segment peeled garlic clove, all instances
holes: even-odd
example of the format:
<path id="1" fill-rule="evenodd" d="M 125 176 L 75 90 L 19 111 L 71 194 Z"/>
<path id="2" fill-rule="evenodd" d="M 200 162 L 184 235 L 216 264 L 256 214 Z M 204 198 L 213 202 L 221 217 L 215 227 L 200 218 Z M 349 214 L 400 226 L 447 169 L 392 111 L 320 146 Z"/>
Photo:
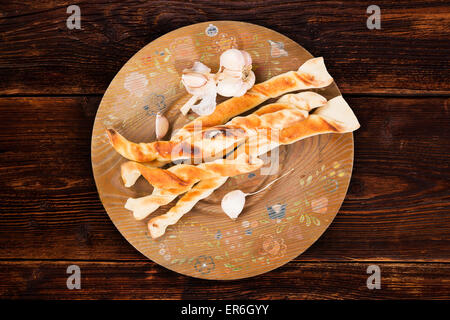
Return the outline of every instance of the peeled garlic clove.
<path id="1" fill-rule="evenodd" d="M 229 49 L 222 53 L 220 57 L 220 66 L 225 68 L 228 69 L 238 71 L 242 70 L 246 64 L 246 59 L 240 50 L 236 49 Z"/>
<path id="2" fill-rule="evenodd" d="M 243 87 L 245 88 L 242 79 L 238 78 L 230 77 L 225 77 L 225 78 L 217 82 L 217 93 L 225 97 L 232 97 L 237 95 L 235 94 L 239 94 L 242 93 Z"/>
<path id="3" fill-rule="evenodd" d="M 159 140 L 164 137 L 167 133 L 169 128 L 169 123 L 166 117 L 163 116 L 159 113 L 157 113 L 156 118 L 155 128 L 156 138 Z"/>
<path id="4" fill-rule="evenodd" d="M 221 206 L 224 212 L 232 219 L 236 219 L 242 211 L 244 207 L 246 194 L 244 193 L 240 190 L 235 190 L 226 194 L 223 198 L 221 202 Z"/>

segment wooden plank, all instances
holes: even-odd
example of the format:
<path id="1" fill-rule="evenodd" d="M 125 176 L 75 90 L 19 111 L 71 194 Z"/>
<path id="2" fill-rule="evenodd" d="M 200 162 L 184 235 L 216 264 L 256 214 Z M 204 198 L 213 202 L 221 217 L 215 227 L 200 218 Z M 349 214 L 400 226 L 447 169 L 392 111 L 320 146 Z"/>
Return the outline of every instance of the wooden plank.
<path id="1" fill-rule="evenodd" d="M 433 261 L 450 262 L 450 248 L 448 235 L 450 231 L 449 160 L 450 140 L 448 103 L 450 99 L 440 98 L 405 98 L 349 97 L 348 101 L 360 120 L 362 127 L 355 134 L 355 158 L 354 171 L 347 197 L 333 224 L 316 243 L 296 260 L 301 261 Z M 0 98 L 0 197 L 3 202 L 0 211 L 0 259 L 54 259 L 147 260 L 119 234 L 109 219 L 98 198 L 91 170 L 90 157 L 90 134 L 99 99 L 92 97 L 26 98 Z"/>
<path id="2" fill-rule="evenodd" d="M 381 275 L 381 289 L 369 290 L 366 285 L 368 276 L 367 269 L 371 263 L 316 263 L 292 262 L 280 268 L 263 275 L 243 280 L 214 282 L 187 277 L 171 272 L 152 263 L 142 262 L 98 262 L 62 261 L 0 261 L 0 298 L 53 299 L 233 299 L 432 299 L 450 299 L 450 264 L 408 263 L 403 264 L 387 263 L 379 264 Z M 79 265 L 81 273 L 81 290 L 69 290 L 66 286 L 67 277 L 66 268 L 71 264 Z"/>
<path id="3" fill-rule="evenodd" d="M 138 2 L 108 1 L 107 6 L 103 3 L 81 3 L 81 30 L 69 30 L 66 26 L 67 8 L 72 2 L 59 0 L 48 3 L 38 1 L 4 2 L 0 15 L 0 95 L 61 94 L 102 94 L 114 76 L 126 61 L 143 46 L 160 36 L 177 28 L 199 22 L 215 20 L 239 20 L 262 25 L 273 29 L 293 39 L 317 56 L 324 56 L 331 73 L 344 93 L 449 94 L 450 90 L 448 57 L 450 53 L 449 39 L 450 7 L 446 1 L 382 1 L 376 2 L 381 8 L 381 30 L 369 30 L 366 26 L 368 4 L 357 1 L 319 1 L 285 2 L 272 0 L 253 2 L 249 6 L 246 2 L 210 1 L 204 0 L 192 2 L 178 1 L 150 1 Z"/>

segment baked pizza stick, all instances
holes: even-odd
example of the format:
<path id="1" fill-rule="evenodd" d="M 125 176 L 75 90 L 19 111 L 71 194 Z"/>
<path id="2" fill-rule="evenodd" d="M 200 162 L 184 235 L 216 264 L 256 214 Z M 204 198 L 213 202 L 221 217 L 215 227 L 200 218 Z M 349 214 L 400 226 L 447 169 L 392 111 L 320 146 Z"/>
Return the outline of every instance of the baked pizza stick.
<path id="1" fill-rule="evenodd" d="M 258 145 L 257 152 L 252 154 L 253 157 L 263 154 L 277 146 L 294 143 L 302 139 L 316 135 L 328 133 L 343 133 L 352 132 L 358 129 L 360 125 L 355 115 L 341 95 L 332 99 L 324 106 L 319 108 L 305 119 L 288 127 L 281 130 L 279 135 L 279 139 L 275 144 L 271 141 L 259 140 L 255 142 L 250 139 L 246 144 L 246 152 L 252 149 L 253 142 Z M 203 180 L 192 188 L 180 198 L 176 205 L 165 214 L 151 219 L 148 224 L 150 235 L 154 238 L 159 237 L 165 233 L 166 228 L 170 225 L 175 224 L 185 213 L 189 212 L 196 203 L 208 196 L 216 189 L 226 182 L 227 176 L 221 175 L 218 179 L 210 178 Z M 238 152 L 238 156 L 243 155 Z"/>
<path id="2" fill-rule="evenodd" d="M 324 106 L 319 108 L 312 114 L 304 120 L 281 130 L 278 145 L 283 145 L 290 144 L 311 136 L 328 133 L 343 133 L 352 132 L 358 129 L 360 125 L 356 117 L 351 109 L 341 95 L 332 99 Z M 221 186 L 227 181 L 228 177 L 222 177 L 218 179 L 207 179 L 200 182 L 181 197 L 174 207 L 173 207 L 165 214 L 153 218 L 149 220 L 148 225 L 149 232 L 152 238 L 157 238 L 163 235 L 167 227 L 178 222 L 181 217 L 192 209 L 197 202 L 209 196 L 215 190 Z M 263 154 L 269 150 L 263 147 L 258 150 L 253 156 L 257 156 Z M 247 150 L 253 148 L 247 145 Z M 272 148 L 274 144 L 267 144 Z M 256 141 L 260 145 L 261 141 Z M 252 140 L 249 140 L 250 145 Z"/>
<path id="3" fill-rule="evenodd" d="M 279 145 L 284 145 L 293 143 L 311 136 L 327 133 L 341 133 L 352 132 L 356 130 L 360 127 L 358 120 L 348 104 L 341 96 L 332 99 L 324 106 L 319 108 L 312 114 L 304 120 L 281 130 L 279 138 Z M 213 192 L 227 181 L 228 177 L 223 177 L 215 180 L 211 179 L 203 180 L 182 196 L 175 206 L 170 209 L 167 213 L 157 217 L 152 218 L 148 223 L 149 232 L 152 238 L 157 238 L 161 236 L 165 233 L 167 227 L 176 223 L 188 212 L 194 207 L 197 202 L 209 196 Z M 268 151 L 269 148 L 262 148 L 252 156 L 257 156 Z M 260 145 L 261 141 L 256 141 Z"/>
<path id="4" fill-rule="evenodd" d="M 218 153 L 221 159 L 232 150 L 235 146 L 243 142 L 251 136 L 263 130 L 271 132 L 271 130 L 286 127 L 290 124 L 303 120 L 308 116 L 308 112 L 315 108 L 325 105 L 327 101 L 324 97 L 314 92 L 307 91 L 300 93 L 283 95 L 277 102 L 262 107 L 253 113 L 245 117 L 236 117 L 224 125 L 211 127 L 198 132 L 193 136 L 193 140 L 206 156 L 209 152 L 217 157 Z M 121 170 L 122 178 L 126 187 L 132 186 L 139 177 L 140 173 L 133 161 L 122 163 Z M 148 165 L 145 166 L 153 166 L 153 164 Z"/>
<path id="5" fill-rule="evenodd" d="M 253 108 L 271 98 L 275 98 L 290 92 L 309 89 L 326 87 L 332 83 L 333 79 L 328 73 L 322 57 L 309 59 L 296 71 L 291 71 L 281 74 L 261 83 L 255 85 L 243 96 L 231 98 L 217 105 L 215 110 L 211 115 L 199 117 L 178 130 L 173 136 L 170 141 L 156 141 L 148 143 L 138 143 L 130 142 L 113 129 L 107 129 L 108 136 L 111 144 L 117 152 L 127 159 L 139 162 L 148 162 L 157 160 L 163 163 L 179 159 L 194 158 L 202 158 L 202 154 L 201 150 L 189 142 L 192 133 L 199 129 L 201 130 L 206 128 L 223 124 L 232 118 Z"/>
<path id="6" fill-rule="evenodd" d="M 179 164 L 173 166 L 168 169 L 154 168 L 148 167 L 133 161 L 134 169 L 139 171 L 142 176 L 155 188 L 153 194 L 146 197 L 135 199 L 131 198 L 126 201 L 125 208 L 133 211 L 134 217 L 139 220 L 143 219 L 161 205 L 169 203 L 179 195 L 184 193 L 191 189 L 193 185 L 200 181 L 210 179 L 215 179 L 237 175 L 254 171 L 263 166 L 263 162 L 260 158 L 252 159 L 247 153 L 242 153 L 234 159 L 218 159 L 214 161 L 200 164 L 199 165 Z"/>
<path id="7" fill-rule="evenodd" d="M 206 129 L 200 133 L 200 139 L 203 145 L 213 148 L 216 153 L 220 150 L 224 150 L 241 144 L 251 137 L 264 136 L 276 132 L 280 129 L 301 121 L 308 117 L 308 111 L 325 105 L 327 101 L 323 96 L 313 92 L 304 92 L 296 94 L 288 94 L 279 99 L 277 103 L 270 104 L 262 107 L 252 114 L 245 117 L 236 117 L 227 124 Z M 178 193 L 174 192 L 169 192 L 170 186 L 166 185 L 161 188 L 154 184 L 155 189 L 151 195 L 136 199 L 130 198 L 124 207 L 132 211 L 136 219 L 143 219 L 162 205 L 169 203 L 178 195 L 186 191 Z M 126 187 L 131 187 L 143 172 L 167 172 L 163 171 L 153 170 L 140 163 L 131 161 L 124 163 L 121 167 L 121 175 Z M 230 138 L 229 131 L 241 131 L 240 135 L 233 134 Z M 209 134 L 219 131 L 215 135 Z"/>

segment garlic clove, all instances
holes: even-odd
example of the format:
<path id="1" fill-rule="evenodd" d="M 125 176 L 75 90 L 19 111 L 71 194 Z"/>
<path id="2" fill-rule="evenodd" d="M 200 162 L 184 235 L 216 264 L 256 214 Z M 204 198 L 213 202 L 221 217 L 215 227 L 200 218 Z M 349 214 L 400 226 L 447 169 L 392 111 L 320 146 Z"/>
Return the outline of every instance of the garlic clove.
<path id="1" fill-rule="evenodd" d="M 169 122 L 166 117 L 165 117 L 159 113 L 158 112 L 156 116 L 155 131 L 157 140 L 159 140 L 163 138 L 167 133 L 169 128 Z"/>
<path id="2" fill-rule="evenodd" d="M 247 76 L 244 81 L 245 87 L 246 85 L 246 90 L 248 90 L 252 88 L 254 86 L 256 78 L 254 72 L 250 70 Z"/>
<path id="3" fill-rule="evenodd" d="M 183 70 L 183 74 L 190 73 L 200 73 L 206 75 L 210 74 L 211 70 L 211 69 L 202 63 L 196 60 L 191 68 L 187 68 Z"/>
<path id="4" fill-rule="evenodd" d="M 221 202 L 221 206 L 224 212 L 233 220 L 237 218 L 242 211 L 244 207 L 246 194 L 244 193 L 240 190 L 235 190 L 226 194 L 223 198 Z"/>
<path id="5" fill-rule="evenodd" d="M 191 72 L 182 75 L 182 82 L 186 88 L 199 88 L 206 84 L 208 80 L 208 78 L 204 75 L 200 73 Z"/>
<path id="6" fill-rule="evenodd" d="M 221 206 L 224 212 L 233 220 L 237 218 L 242 211 L 245 205 L 246 197 L 257 194 L 268 188 L 273 184 L 284 177 L 292 172 L 295 169 L 293 168 L 281 176 L 277 178 L 258 191 L 250 193 L 245 193 L 240 190 L 234 190 L 228 193 L 223 197 L 221 202 Z"/>
<path id="7" fill-rule="evenodd" d="M 243 54 L 240 50 L 236 49 L 229 49 L 227 50 L 221 54 L 220 59 L 220 66 L 225 68 L 228 69 L 236 71 L 241 71 L 245 66 L 247 61 Z"/>
<path id="8" fill-rule="evenodd" d="M 244 95 L 247 91 L 248 89 L 245 83 L 243 81 L 242 85 L 239 90 L 237 90 L 233 96 L 235 97 L 239 97 Z"/>
<path id="9" fill-rule="evenodd" d="M 193 105 L 192 105 L 191 109 L 196 113 L 201 116 L 204 116 L 209 115 L 213 113 L 216 107 L 216 91 L 214 90 L 215 91 L 211 91 L 206 95 L 201 98 L 202 99 L 200 103 Z"/>
<path id="10" fill-rule="evenodd" d="M 205 74 L 209 74 L 211 71 L 211 69 L 204 64 L 198 61 L 195 61 L 191 70 L 194 72 L 202 73 Z"/>
<path id="11" fill-rule="evenodd" d="M 208 82 L 214 82 L 214 77 L 210 73 L 211 69 L 207 67 L 207 66 L 200 62 L 196 61 L 192 68 L 183 70 L 182 78 L 182 82 L 188 92 L 193 95 L 200 97 L 206 94 L 207 88 L 205 88 Z"/>
<path id="12" fill-rule="evenodd" d="M 243 72 L 241 71 L 237 71 L 224 68 L 222 72 L 218 74 L 218 80 L 220 80 L 231 77 L 232 78 L 242 78 L 243 76 Z"/>
<path id="13" fill-rule="evenodd" d="M 243 50 L 240 50 L 241 54 L 243 55 L 244 61 L 246 66 L 252 65 L 252 60 L 251 55 L 247 52 Z"/>
<path id="14" fill-rule="evenodd" d="M 233 77 L 225 77 L 225 78 L 217 82 L 217 93 L 225 97 L 231 97 L 241 93 L 243 88 L 245 89 L 242 79 Z"/>
<path id="15" fill-rule="evenodd" d="M 181 113 L 185 115 L 191 109 L 195 112 L 200 115 L 209 115 L 215 110 L 216 104 L 217 89 L 214 77 L 211 75 L 207 75 L 207 80 L 202 86 L 198 87 L 190 87 L 185 84 L 197 85 L 195 77 L 200 74 L 196 73 L 190 73 L 185 75 L 185 81 L 183 82 L 188 92 L 193 95 L 180 109 Z M 199 104 L 195 104 L 195 102 L 200 99 L 201 100 Z"/>

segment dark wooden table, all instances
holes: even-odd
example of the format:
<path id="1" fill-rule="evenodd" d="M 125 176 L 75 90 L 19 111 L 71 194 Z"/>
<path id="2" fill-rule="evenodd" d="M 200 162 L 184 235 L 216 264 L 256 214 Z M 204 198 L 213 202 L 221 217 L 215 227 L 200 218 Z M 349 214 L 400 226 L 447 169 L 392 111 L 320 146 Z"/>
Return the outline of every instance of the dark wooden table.
<path id="1" fill-rule="evenodd" d="M 247 298 L 278 299 L 357 298 L 450 298 L 450 156 L 450 71 L 450 7 L 447 1 L 344 1 L 263 1 L 257 2 L 191 1 L 118 1 L 88 2 L 52 1 L 48 3 L 26 0 L 15 3 L 2 0 L 0 6 L 0 198 L 0 298 L 112 299 Z M 139 49 L 156 38 L 176 28 L 209 20 L 239 20 L 266 26 L 290 37 L 318 56 L 324 56 L 329 70 L 360 120 L 362 127 L 355 134 L 355 165 L 350 187 L 343 206 L 329 229 L 310 249 L 290 263 L 272 272 L 251 279 L 223 282 L 200 280 L 176 274 L 148 260 L 127 243 L 110 221 L 98 197 L 91 170 L 90 155 L 90 139 L 94 117 L 103 93 L 122 65 Z M 72 264 L 80 265 L 82 275 L 82 290 L 68 290 L 66 268 Z M 381 30 L 368 30 L 366 8 L 373 3 L 381 7 Z M 368 290 L 366 268 L 374 263 L 381 268 L 381 290 Z M 81 9 L 81 30 L 66 28 L 67 6 L 77 4 Z"/>

